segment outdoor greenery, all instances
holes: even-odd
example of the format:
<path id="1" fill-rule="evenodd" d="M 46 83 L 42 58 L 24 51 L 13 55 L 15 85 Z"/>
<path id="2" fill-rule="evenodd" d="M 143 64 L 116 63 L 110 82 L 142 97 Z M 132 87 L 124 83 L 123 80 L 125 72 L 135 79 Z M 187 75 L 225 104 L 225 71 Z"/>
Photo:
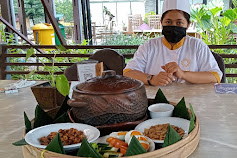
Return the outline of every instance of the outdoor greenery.
<path id="1" fill-rule="evenodd" d="M 31 49 L 26 50 L 18 49 L 8 49 L 8 53 L 15 54 L 21 53 L 22 54 L 28 54 L 27 58 L 13 57 L 9 58 L 10 62 L 15 63 L 20 62 L 25 63 L 28 59 L 28 62 L 34 62 L 49 63 L 53 62 L 51 66 L 45 66 L 47 65 L 37 67 L 33 66 L 11 66 L 10 70 L 15 71 L 31 71 L 31 73 L 26 75 L 12 74 L 10 78 L 16 80 L 20 79 L 39 80 L 47 80 L 52 81 L 53 85 L 56 75 L 54 75 L 54 72 L 59 71 L 64 71 L 67 67 L 68 66 L 57 67 L 59 66 L 54 66 L 54 63 L 73 63 L 78 62 L 83 60 L 87 60 L 87 58 L 73 57 L 74 58 L 64 57 L 56 57 L 56 55 L 53 59 L 43 58 L 32 58 L 30 57 L 31 55 L 36 53 L 37 51 L 36 52 L 33 48 Z M 50 54 L 57 54 L 61 53 L 74 54 L 92 54 L 94 50 L 90 49 L 67 49 L 67 50 L 63 47 L 58 45 L 57 49 L 53 50 L 44 50 L 45 53 Z M 4 25 L 0 23 L 0 35 L 1 39 L 0 42 L 5 44 L 10 45 L 12 44 L 17 45 L 14 38 L 14 34 L 4 32 L 5 25 L 4 27 Z M 46 75 L 34 74 L 35 71 L 45 71 L 49 72 L 50 75 Z M 88 45 L 88 41 L 84 40 L 83 40 L 81 44 L 78 45 Z"/>
<path id="2" fill-rule="evenodd" d="M 147 16 L 151 15 L 155 15 L 157 14 L 153 11 L 149 11 L 151 12 L 146 13 L 144 18 L 144 22 L 147 24 L 148 24 L 148 20 Z"/>
<path id="3" fill-rule="evenodd" d="M 62 1 L 55 1 L 56 11 L 57 14 L 63 14 L 64 16 L 64 21 L 66 22 L 70 22 L 74 21 L 72 4 L 72 0 L 66 0 Z"/>
<path id="4" fill-rule="evenodd" d="M 32 20 L 33 24 L 38 24 L 36 23 L 44 22 L 44 11 L 42 3 L 41 5 L 41 0 L 24 0 L 25 9 L 26 15 L 28 18 Z M 16 15 L 18 12 L 18 0 L 14 0 L 14 8 Z"/>
<path id="5" fill-rule="evenodd" d="M 196 7 L 192 7 L 191 18 L 192 21 L 197 23 L 197 30 L 200 34 L 202 36 L 202 40 L 207 44 L 209 45 L 211 44 L 215 45 L 230 44 L 235 44 L 236 42 L 234 38 L 234 33 L 237 33 L 237 26 L 233 23 L 237 18 L 237 8 L 233 9 L 229 9 L 225 11 L 223 10 L 224 6 L 225 5 L 200 5 Z"/>
<path id="6" fill-rule="evenodd" d="M 131 35 L 125 35 L 121 33 L 122 34 L 115 35 L 111 37 L 108 37 L 106 38 L 104 43 L 101 44 L 104 45 L 140 45 L 152 38 L 160 36 L 158 35 L 152 36 L 152 34 L 150 33 L 139 34 Z M 131 54 L 135 52 L 137 50 L 133 49 L 118 49 L 116 51 L 122 54 Z"/>
<path id="7" fill-rule="evenodd" d="M 44 22 L 44 10 L 40 0 L 26 0 L 24 1 L 26 16 L 30 19 L 31 19 L 33 24 L 38 24 L 36 23 Z M 18 13 L 18 0 L 14 0 L 14 10 L 17 15 Z"/>
<path id="8" fill-rule="evenodd" d="M 235 23 L 237 19 L 237 8 L 232 9 L 224 10 L 224 4 L 222 0 L 212 0 L 214 1 L 208 3 L 207 5 L 203 4 L 197 6 L 193 6 L 191 10 L 191 21 L 197 23 L 196 28 L 198 32 L 202 37 L 202 40 L 208 45 L 231 45 L 236 44 L 236 39 L 237 27 Z M 215 49 L 211 51 L 213 51 L 220 54 L 225 53 L 232 54 L 236 54 L 237 50 L 235 49 L 231 49 L 227 50 L 223 49 Z M 230 59 L 224 59 L 225 63 L 228 64 L 233 64 L 237 63 L 237 59 L 228 58 Z M 237 73 L 237 70 L 234 68 L 226 68 L 226 73 Z M 236 78 L 227 78 L 227 82 L 237 82 Z"/>

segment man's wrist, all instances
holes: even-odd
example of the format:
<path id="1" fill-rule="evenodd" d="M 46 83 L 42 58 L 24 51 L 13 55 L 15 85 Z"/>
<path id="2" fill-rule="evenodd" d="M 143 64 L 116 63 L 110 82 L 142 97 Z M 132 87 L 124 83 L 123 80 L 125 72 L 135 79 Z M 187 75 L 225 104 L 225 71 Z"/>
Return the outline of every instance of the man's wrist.
<path id="1" fill-rule="evenodd" d="M 148 75 L 147 77 L 147 81 L 148 85 L 152 86 L 151 81 L 151 80 L 153 76 L 154 75 Z"/>

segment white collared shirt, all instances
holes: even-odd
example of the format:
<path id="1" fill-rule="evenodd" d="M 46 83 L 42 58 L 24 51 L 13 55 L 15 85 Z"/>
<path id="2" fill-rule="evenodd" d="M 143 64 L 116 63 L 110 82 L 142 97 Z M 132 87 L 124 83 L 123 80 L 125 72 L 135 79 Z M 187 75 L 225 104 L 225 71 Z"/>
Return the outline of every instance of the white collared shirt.
<path id="1" fill-rule="evenodd" d="M 134 56 L 126 65 L 125 69 L 137 70 L 147 74 L 155 75 L 164 70 L 160 67 L 170 62 L 176 62 L 183 71 L 203 72 L 207 71 L 208 72 L 217 72 L 221 80 L 223 74 L 222 73 L 217 63 L 208 46 L 201 40 L 190 36 L 186 36 L 183 45 L 177 49 L 173 50 L 168 49 L 162 42 L 162 37 L 152 39 L 148 41 L 139 47 Z M 176 82 L 186 82 L 180 79 Z"/>

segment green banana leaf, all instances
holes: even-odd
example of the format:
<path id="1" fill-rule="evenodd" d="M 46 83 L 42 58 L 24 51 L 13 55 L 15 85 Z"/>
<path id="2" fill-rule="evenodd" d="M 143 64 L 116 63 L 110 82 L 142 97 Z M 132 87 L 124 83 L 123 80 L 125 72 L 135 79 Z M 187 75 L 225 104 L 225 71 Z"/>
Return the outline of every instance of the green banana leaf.
<path id="1" fill-rule="evenodd" d="M 32 128 L 31 123 L 26 113 L 24 111 L 24 115 L 25 129 L 26 129 L 25 132 L 28 133 Z"/>
<path id="2" fill-rule="evenodd" d="M 46 150 L 62 154 L 65 154 L 65 150 L 64 150 L 63 146 L 59 133 L 58 133 L 48 145 L 45 149 Z"/>
<path id="3" fill-rule="evenodd" d="M 58 110 L 56 115 L 55 118 L 56 119 L 66 112 L 70 109 L 72 108 L 67 104 L 68 99 L 69 99 L 68 95 L 67 95 L 64 100 L 59 110 Z"/>
<path id="4" fill-rule="evenodd" d="M 50 124 L 54 121 L 53 120 L 39 105 L 37 105 L 35 109 L 35 113 L 34 128 L 35 128 L 46 125 Z"/>
<path id="5" fill-rule="evenodd" d="M 189 120 L 190 120 L 190 118 L 187 107 L 186 106 L 184 96 L 180 101 L 175 107 L 173 113 L 173 117 L 178 117 L 183 118 Z"/>
<path id="6" fill-rule="evenodd" d="M 195 127 L 195 115 L 192 105 L 190 104 L 191 115 L 189 128 L 189 132 L 187 133 L 190 133 Z"/>
<path id="7" fill-rule="evenodd" d="M 24 140 L 26 139 L 22 139 L 20 140 L 13 143 L 11 143 L 15 146 L 19 146 L 28 145 L 28 143 Z"/>
<path id="8" fill-rule="evenodd" d="M 69 117 L 67 112 L 64 113 L 53 121 L 53 123 L 69 123 L 67 122 L 71 123 L 72 122 Z"/>
<path id="9" fill-rule="evenodd" d="M 135 136 L 133 136 L 129 145 L 126 153 L 125 156 L 131 156 L 145 153 L 147 152 L 137 139 Z"/>
<path id="10" fill-rule="evenodd" d="M 98 158 L 102 158 L 102 155 L 97 152 L 96 149 L 94 149 L 88 141 L 84 138 L 83 137 L 82 143 L 78 151 L 77 156 L 82 157 L 87 157 Z"/>
<path id="11" fill-rule="evenodd" d="M 162 146 L 163 147 L 161 148 L 166 147 L 175 143 L 182 139 L 182 137 L 169 125 L 168 129 L 167 130 L 166 136 L 164 142 Z"/>
<path id="12" fill-rule="evenodd" d="M 165 96 L 160 88 L 159 89 L 156 94 L 155 98 L 154 103 L 169 103 Z"/>

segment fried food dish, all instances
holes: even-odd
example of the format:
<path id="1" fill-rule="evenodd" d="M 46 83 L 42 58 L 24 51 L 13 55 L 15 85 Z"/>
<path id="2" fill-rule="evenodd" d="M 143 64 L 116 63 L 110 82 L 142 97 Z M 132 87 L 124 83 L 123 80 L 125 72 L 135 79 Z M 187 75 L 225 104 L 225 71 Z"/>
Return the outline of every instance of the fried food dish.
<path id="1" fill-rule="evenodd" d="M 152 139 L 159 140 L 164 140 L 166 135 L 167 130 L 169 125 L 169 123 L 165 124 L 160 124 L 153 126 L 152 125 L 149 129 L 145 129 L 143 134 L 148 137 Z M 182 137 L 183 137 L 185 133 L 183 129 L 173 125 L 171 125 L 172 128 Z"/>
<path id="2" fill-rule="evenodd" d="M 59 134 L 63 145 L 67 145 L 76 144 L 82 142 L 83 138 L 85 138 L 86 137 L 83 132 L 84 131 L 78 131 L 77 129 L 71 128 L 69 129 L 61 129 L 57 132 L 52 132 L 47 136 L 48 137 L 44 136 L 39 139 L 42 146 L 43 145 L 48 145 L 57 134 L 58 132 Z"/>

